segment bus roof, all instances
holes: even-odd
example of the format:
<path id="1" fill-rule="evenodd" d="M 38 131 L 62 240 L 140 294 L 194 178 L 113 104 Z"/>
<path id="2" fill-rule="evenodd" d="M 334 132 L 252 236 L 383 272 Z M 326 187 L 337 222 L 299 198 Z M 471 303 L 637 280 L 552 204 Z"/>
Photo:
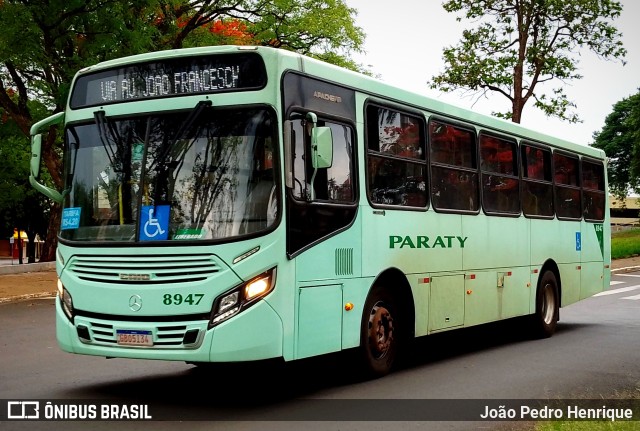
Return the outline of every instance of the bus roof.
<path id="1" fill-rule="evenodd" d="M 605 154 L 602 150 L 568 141 L 527 128 L 518 124 L 495 117 L 486 115 L 398 87 L 393 86 L 375 78 L 286 50 L 268 47 L 223 45 L 158 51 L 130 56 L 106 61 L 81 69 L 77 75 L 139 63 L 163 59 L 215 54 L 221 54 L 252 51 L 265 55 L 286 58 L 296 63 L 299 71 L 358 91 L 379 99 L 410 106 L 414 108 L 493 131 L 571 151 L 599 159 L 605 159 Z"/>

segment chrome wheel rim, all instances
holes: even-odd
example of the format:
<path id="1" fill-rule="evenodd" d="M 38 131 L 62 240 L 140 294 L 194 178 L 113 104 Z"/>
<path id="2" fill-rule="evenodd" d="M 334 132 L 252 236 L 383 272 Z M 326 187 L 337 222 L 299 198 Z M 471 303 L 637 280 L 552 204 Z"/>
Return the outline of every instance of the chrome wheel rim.
<path id="1" fill-rule="evenodd" d="M 394 338 L 393 318 L 389 310 L 385 307 L 383 303 L 379 301 L 371 309 L 368 325 L 368 332 L 370 349 L 373 356 L 378 359 L 386 356 L 391 348 Z"/>
<path id="2" fill-rule="evenodd" d="M 553 323 L 555 315 L 555 298 L 554 289 L 551 284 L 546 284 L 543 289 L 542 308 L 542 317 L 543 321 L 547 326 Z"/>

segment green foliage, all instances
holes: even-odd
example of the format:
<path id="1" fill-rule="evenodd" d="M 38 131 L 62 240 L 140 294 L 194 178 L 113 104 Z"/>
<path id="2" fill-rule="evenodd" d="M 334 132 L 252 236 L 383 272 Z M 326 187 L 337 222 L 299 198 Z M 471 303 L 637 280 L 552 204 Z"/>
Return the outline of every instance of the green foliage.
<path id="1" fill-rule="evenodd" d="M 0 158 L 3 164 L 0 174 L 0 236 L 5 238 L 13 234 L 14 227 L 18 227 L 23 231 L 27 231 L 29 236 L 33 237 L 38 233 L 42 238 L 46 232 L 49 204 L 44 197 L 32 188 L 28 181 L 30 153 L 28 139 L 22 135 L 16 124 L 12 120 L 6 119 L 0 123 Z"/>
<path id="2" fill-rule="evenodd" d="M 448 92 L 463 89 L 480 94 L 495 92 L 507 98 L 511 104 L 511 111 L 493 114 L 519 123 L 525 104 L 532 99 L 535 106 L 549 116 L 554 116 L 570 122 L 580 122 L 578 115 L 573 111 L 575 104 L 569 100 L 563 90 L 562 85 L 569 80 L 582 78 L 578 71 L 578 52 L 581 47 L 586 47 L 604 59 L 623 59 L 626 53 L 620 38 L 621 34 L 610 22 L 619 16 L 622 8 L 619 2 L 610 0 L 523 0 L 515 3 L 510 0 L 448 0 L 442 6 L 449 12 L 462 12 L 457 20 L 469 19 L 473 24 L 473 29 L 463 31 L 460 43 L 443 49 L 443 58 L 447 66 L 445 72 L 433 77 L 430 86 Z M 560 86 L 545 91 L 545 84 L 559 80 Z"/>
<path id="3" fill-rule="evenodd" d="M 640 92 L 622 100 L 615 104 L 611 113 L 606 117 L 604 126 L 601 131 L 594 133 L 594 147 L 604 150 L 609 158 L 608 172 L 609 178 L 609 190 L 620 199 L 624 199 L 630 190 L 640 192 Z"/>
<path id="4" fill-rule="evenodd" d="M 576 421 L 561 420 L 554 422 L 547 422 L 536 425 L 535 431 L 636 431 L 638 426 L 638 421 L 618 421 L 614 422 L 605 420 L 599 421 Z"/>
<path id="5" fill-rule="evenodd" d="M 630 257 L 636 255 L 640 255 L 640 229 L 633 229 L 612 234 L 611 243 L 611 255 L 613 259 Z"/>
<path id="6" fill-rule="evenodd" d="M 363 31 L 353 24 L 355 11 L 347 7 L 343 0 L 229 0 L 207 1 L 175 0 L 0 0 L 0 107 L 4 119 L 13 119 L 11 135 L 0 140 L 0 154 L 5 158 L 12 153 L 21 166 L 24 157 L 29 158 L 28 140 L 15 135 L 16 130 L 27 137 L 31 126 L 37 119 L 64 109 L 73 76 L 80 69 L 101 61 L 145 52 L 186 47 L 225 44 L 244 44 L 267 45 L 307 54 L 351 69 L 361 69 L 350 58 L 350 53 L 362 50 Z M 61 182 L 60 138 L 51 134 L 43 143 L 43 162 L 53 184 L 60 188 Z M 58 219 L 52 216 L 46 246 L 55 242 Z M 28 176 L 28 167 L 21 175 L 4 177 L 24 182 Z M 7 211 L 9 200 L 0 201 L 0 211 Z M 15 195 L 9 189 L 7 197 Z M 28 196 L 25 191 L 16 195 Z M 0 128 L 10 127 L 5 122 Z M 33 100 L 42 102 L 34 106 Z"/>

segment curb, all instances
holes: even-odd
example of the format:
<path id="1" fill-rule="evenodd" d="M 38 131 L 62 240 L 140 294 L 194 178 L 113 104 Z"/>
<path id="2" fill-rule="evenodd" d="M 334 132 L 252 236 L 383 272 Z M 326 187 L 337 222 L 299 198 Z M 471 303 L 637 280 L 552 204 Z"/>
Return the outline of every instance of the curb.
<path id="1" fill-rule="evenodd" d="M 56 262 L 44 262 L 42 263 L 32 263 L 28 264 L 16 265 L 4 265 L 0 266 L 0 275 L 9 274 L 18 274 L 28 272 L 43 272 L 53 270 L 55 270 L 56 266 Z"/>
<path id="2" fill-rule="evenodd" d="M 625 273 L 632 272 L 640 271 L 640 266 L 630 266 L 632 267 L 628 267 L 613 269 L 611 270 L 611 274 L 621 273 Z"/>
<path id="3" fill-rule="evenodd" d="M 27 294 L 2 298 L 0 298 L 0 304 L 12 302 L 24 301 L 32 299 L 44 299 L 55 298 L 55 293 L 49 292 L 43 292 L 41 293 Z"/>

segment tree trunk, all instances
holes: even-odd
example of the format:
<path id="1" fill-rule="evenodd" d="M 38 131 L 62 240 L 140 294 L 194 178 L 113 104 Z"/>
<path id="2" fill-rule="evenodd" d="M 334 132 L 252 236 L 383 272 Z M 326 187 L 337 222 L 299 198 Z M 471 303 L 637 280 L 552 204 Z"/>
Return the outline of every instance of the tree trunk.
<path id="1" fill-rule="evenodd" d="M 27 245 L 27 251 L 28 263 L 35 263 L 36 238 L 36 234 L 35 232 L 30 230 L 26 230 L 27 236 L 29 241 Z"/>
<path id="2" fill-rule="evenodd" d="M 52 204 L 50 213 L 49 224 L 43 246 L 40 261 L 43 262 L 48 262 L 55 261 L 56 257 L 57 237 L 61 219 L 61 210 L 59 204 Z"/>
<path id="3" fill-rule="evenodd" d="M 23 256 L 22 258 L 23 251 L 21 235 L 21 230 L 19 227 L 17 230 L 17 239 L 16 239 L 18 243 L 17 248 L 18 246 L 18 262 L 19 264 L 23 264 Z"/>
<path id="4" fill-rule="evenodd" d="M 517 92 L 513 100 L 512 107 L 512 122 L 517 123 L 521 123 L 522 111 L 523 111 L 524 103 L 522 98 Z"/>

